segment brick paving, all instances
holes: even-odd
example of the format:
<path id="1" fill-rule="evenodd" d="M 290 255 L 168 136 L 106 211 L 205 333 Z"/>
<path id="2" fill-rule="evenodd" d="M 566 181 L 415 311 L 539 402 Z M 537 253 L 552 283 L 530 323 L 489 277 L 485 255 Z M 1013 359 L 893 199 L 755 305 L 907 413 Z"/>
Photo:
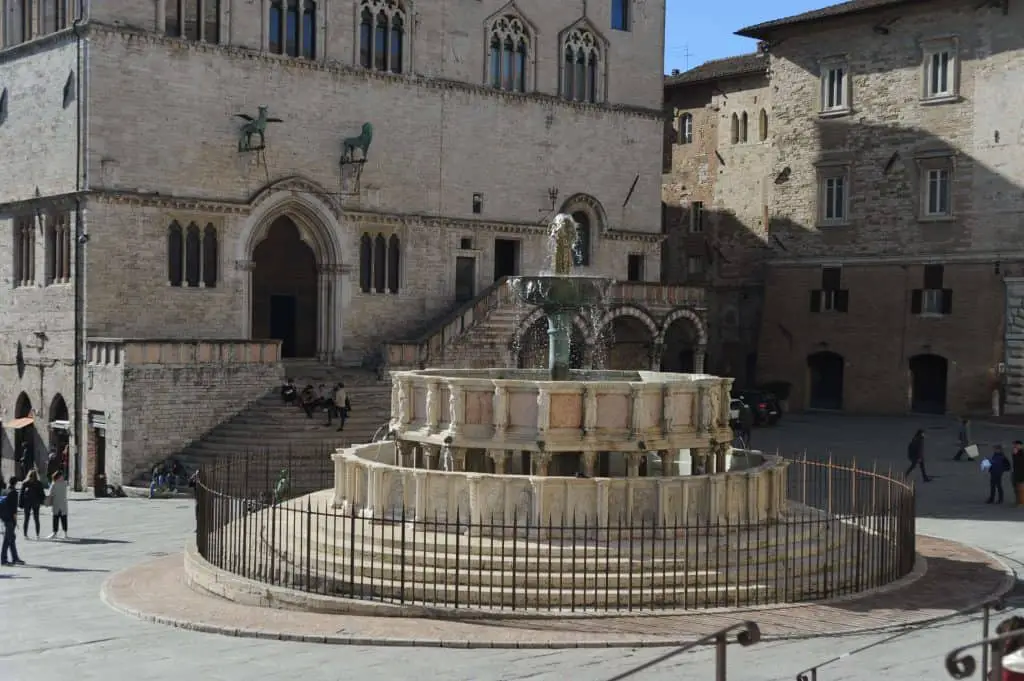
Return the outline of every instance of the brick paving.
<path id="1" fill-rule="evenodd" d="M 919 536 L 918 551 L 927 560 L 922 575 L 901 586 L 858 597 L 849 597 L 826 604 L 807 604 L 666 614 L 632 614 L 619 616 L 449 619 L 323 614 L 246 606 L 193 590 L 186 584 L 182 555 L 166 556 L 116 573 L 103 586 L 104 601 L 116 609 L 147 620 L 200 631 L 247 637 L 364 645 L 412 645 L 453 647 L 546 648 L 674 646 L 744 619 L 757 620 L 765 639 L 789 639 L 891 629 L 941 618 L 1002 595 L 1016 582 L 999 560 L 982 551 L 955 542 Z"/>

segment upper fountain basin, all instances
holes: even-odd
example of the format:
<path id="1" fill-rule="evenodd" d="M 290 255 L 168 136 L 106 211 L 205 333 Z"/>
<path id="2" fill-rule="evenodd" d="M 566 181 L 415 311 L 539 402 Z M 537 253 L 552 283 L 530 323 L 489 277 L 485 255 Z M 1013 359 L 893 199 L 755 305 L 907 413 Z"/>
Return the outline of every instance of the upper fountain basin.
<path id="1" fill-rule="evenodd" d="M 577 309 L 595 306 L 604 300 L 611 286 L 615 283 L 615 279 L 606 277 L 573 275 L 534 275 L 516 277 L 511 282 L 511 288 L 523 303 L 540 307 L 549 312 L 564 309 Z"/>

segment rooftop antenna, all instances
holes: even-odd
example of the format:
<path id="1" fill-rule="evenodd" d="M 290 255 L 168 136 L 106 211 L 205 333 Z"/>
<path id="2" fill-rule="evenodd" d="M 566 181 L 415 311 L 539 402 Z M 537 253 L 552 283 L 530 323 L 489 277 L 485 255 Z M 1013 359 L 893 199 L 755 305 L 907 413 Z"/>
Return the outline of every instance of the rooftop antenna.
<path id="1" fill-rule="evenodd" d="M 683 53 L 684 61 L 684 69 L 689 71 L 689 58 L 694 55 L 690 52 L 688 48 L 688 44 L 685 44 Z"/>

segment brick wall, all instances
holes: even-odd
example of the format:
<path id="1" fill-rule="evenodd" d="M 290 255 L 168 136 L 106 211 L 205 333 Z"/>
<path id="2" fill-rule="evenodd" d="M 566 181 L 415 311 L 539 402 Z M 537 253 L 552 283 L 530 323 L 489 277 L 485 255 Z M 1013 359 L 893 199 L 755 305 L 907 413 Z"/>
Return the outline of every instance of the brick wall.
<path id="1" fill-rule="evenodd" d="M 821 287 L 821 268 L 772 266 L 769 270 L 759 362 L 762 379 L 792 382 L 790 407 L 799 410 L 809 406 L 809 355 L 825 351 L 841 355 L 845 362 L 842 408 L 848 411 L 874 413 L 903 413 L 911 409 L 912 387 L 910 359 L 923 354 L 937 355 L 948 360 L 946 407 L 952 413 L 989 411 L 997 364 L 1001 361 L 1001 337 L 1004 299 L 1002 278 L 989 263 L 944 266 L 943 285 L 953 291 L 952 313 L 945 316 L 919 316 L 911 313 L 911 291 L 923 285 L 923 265 L 888 265 L 842 266 L 842 286 L 849 291 L 849 312 L 810 313 L 810 291 Z"/>

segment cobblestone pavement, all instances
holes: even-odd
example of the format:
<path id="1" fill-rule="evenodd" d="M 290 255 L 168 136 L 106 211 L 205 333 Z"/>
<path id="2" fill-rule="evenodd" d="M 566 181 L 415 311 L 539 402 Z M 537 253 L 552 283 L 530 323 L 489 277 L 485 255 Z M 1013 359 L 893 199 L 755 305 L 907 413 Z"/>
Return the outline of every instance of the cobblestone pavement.
<path id="1" fill-rule="evenodd" d="M 307 681 L 337 681 L 371 676 L 387 681 L 424 676 L 443 681 L 542 681 L 568 679 L 660 681 L 713 678 L 714 652 L 705 649 L 646 665 L 670 652 L 663 649 L 549 650 L 477 650 L 345 647 L 216 636 L 148 623 L 114 612 L 99 600 L 100 585 L 117 570 L 179 552 L 193 525 L 191 502 L 171 500 L 88 500 L 80 496 L 71 502 L 71 535 L 84 538 L 67 542 L 18 541 L 27 566 L 0 570 L 0 604 L 8 624 L 0 651 L 0 681 L 67 681 L 188 678 L 234 681 L 299 677 Z M 930 473 L 937 478 L 920 489 L 919 531 L 976 545 L 1000 555 L 1014 568 L 1024 567 L 1024 536 L 1019 529 L 1024 510 L 983 504 L 987 484 L 976 463 L 952 463 L 956 424 L 941 419 L 882 419 L 798 416 L 787 419 L 780 427 L 755 431 L 755 446 L 789 452 L 807 450 L 809 456 L 822 456 L 827 445 L 837 455 L 899 467 L 905 465 L 905 443 L 916 427 L 928 428 Z M 947 650 L 980 637 L 978 617 L 964 617 L 908 635 L 867 652 L 844 659 L 820 672 L 821 681 L 893 679 L 931 681 L 947 678 L 941 664 Z M 880 639 L 880 633 L 784 642 L 766 642 L 751 648 L 729 650 L 730 678 L 746 681 L 789 680 L 804 668 Z M 1024 439 L 1024 428 L 975 425 L 976 440 L 986 443 Z"/>

